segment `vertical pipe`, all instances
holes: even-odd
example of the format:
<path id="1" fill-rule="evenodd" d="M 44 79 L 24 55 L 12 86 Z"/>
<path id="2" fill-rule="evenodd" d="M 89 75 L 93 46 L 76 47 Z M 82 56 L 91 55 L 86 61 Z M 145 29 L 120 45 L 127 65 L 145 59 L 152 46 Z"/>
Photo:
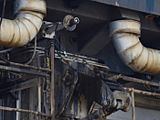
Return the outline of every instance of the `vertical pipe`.
<path id="1" fill-rule="evenodd" d="M 42 78 L 39 77 L 38 80 L 38 88 L 37 86 L 38 92 L 38 112 L 41 112 L 42 105 L 41 107 L 42 99 L 42 95 L 41 90 L 42 90 L 41 86 L 41 82 Z M 41 67 L 41 64 L 39 52 L 38 51 L 36 55 L 35 53 L 35 55 L 37 59 L 37 67 Z M 34 64 L 34 63 L 33 62 L 33 64 Z"/>
<path id="2" fill-rule="evenodd" d="M 21 108 L 21 91 L 18 91 L 18 98 L 16 102 L 16 108 L 19 109 Z M 16 112 L 16 120 L 20 120 L 20 112 Z"/>
<path id="3" fill-rule="evenodd" d="M 132 103 L 132 120 L 136 120 L 135 105 L 135 98 L 134 93 L 134 89 L 133 87 L 131 91 Z"/>
<path id="4" fill-rule="evenodd" d="M 54 39 L 52 39 L 51 44 L 50 51 L 50 55 L 51 59 L 50 57 L 51 61 L 50 60 L 51 64 L 51 113 L 52 119 L 50 120 L 55 120 L 55 86 L 54 71 L 54 65 L 55 67 L 54 63 L 54 59 L 55 55 L 54 56 L 55 52 L 54 43 Z"/>
<path id="5" fill-rule="evenodd" d="M 38 83 L 38 112 L 41 112 L 41 80 L 39 78 Z"/>

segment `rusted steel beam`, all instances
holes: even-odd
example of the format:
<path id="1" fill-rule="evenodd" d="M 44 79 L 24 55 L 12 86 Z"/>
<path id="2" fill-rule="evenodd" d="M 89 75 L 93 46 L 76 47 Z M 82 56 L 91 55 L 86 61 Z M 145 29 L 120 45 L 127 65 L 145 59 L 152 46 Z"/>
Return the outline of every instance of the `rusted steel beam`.
<path id="1" fill-rule="evenodd" d="M 3 111 L 16 112 L 28 113 L 33 114 L 37 116 L 46 117 L 46 118 L 50 118 L 51 116 L 44 113 L 38 112 L 36 111 L 23 109 L 15 108 L 8 107 L 0 106 L 0 110 Z"/>
<path id="2" fill-rule="evenodd" d="M 54 42 L 54 38 L 51 42 L 50 53 L 50 58 L 51 72 L 51 120 L 55 120 L 55 80 L 54 76 L 55 66 L 54 62 L 55 58 L 55 53 Z"/>
<path id="3" fill-rule="evenodd" d="M 88 57 L 74 54 L 68 53 L 65 52 L 65 53 L 61 51 L 55 51 L 55 58 L 58 59 L 73 62 L 83 64 L 87 64 L 87 67 L 96 68 L 96 70 L 100 73 L 105 76 L 106 79 L 111 80 L 120 80 L 120 79 L 125 81 L 137 83 L 147 85 L 158 87 L 160 87 L 160 84 L 156 82 L 152 82 L 144 79 L 140 79 L 136 78 L 123 75 L 116 73 L 111 71 L 108 66 L 105 65 L 98 62 L 98 59 Z M 79 72 L 83 74 L 89 75 L 93 72 L 94 75 L 95 73 L 92 71 L 90 71 L 86 73 L 87 72 L 83 69 L 82 68 Z M 100 69 L 101 68 L 103 69 Z"/>
<path id="4" fill-rule="evenodd" d="M 159 10 L 160 4 L 160 0 L 90 0 L 92 1 L 101 3 L 109 5 L 111 5 L 121 8 L 133 10 L 137 12 L 137 13 L 144 12 L 142 13 L 153 14 L 159 16 L 160 14 L 160 8 Z"/>
<path id="5" fill-rule="evenodd" d="M 136 116 L 135 107 L 135 97 L 134 90 L 133 87 L 131 92 L 132 102 L 132 120 L 136 120 Z"/>
<path id="6" fill-rule="evenodd" d="M 32 75 L 45 77 L 49 77 L 49 74 L 45 73 L 47 72 L 43 72 L 36 70 L 26 69 L 22 68 L 24 69 L 21 68 L 8 66 L 2 65 L 0 65 L 0 70 L 10 71 L 14 72 L 27 74 Z"/>
<path id="7" fill-rule="evenodd" d="M 119 74 L 121 75 L 114 75 L 108 78 L 110 80 L 120 80 L 121 79 L 126 81 L 131 82 L 142 84 L 147 85 L 158 87 L 160 87 L 160 83 L 159 85 L 158 83 L 145 80 L 136 78 L 130 77 L 123 75 Z"/>
<path id="8" fill-rule="evenodd" d="M 129 92 L 135 91 L 133 92 L 135 93 L 145 95 L 147 96 L 160 97 L 160 93 L 157 93 L 145 91 L 131 88 L 125 88 L 123 89 Z"/>
<path id="9" fill-rule="evenodd" d="M 51 70 L 47 68 L 37 67 L 25 64 L 22 64 L 8 61 L 8 62 L 0 61 L 0 63 L 5 65 L 5 64 L 9 62 L 10 67 L 11 66 L 13 66 L 25 68 L 37 70 L 48 72 L 51 72 Z"/>

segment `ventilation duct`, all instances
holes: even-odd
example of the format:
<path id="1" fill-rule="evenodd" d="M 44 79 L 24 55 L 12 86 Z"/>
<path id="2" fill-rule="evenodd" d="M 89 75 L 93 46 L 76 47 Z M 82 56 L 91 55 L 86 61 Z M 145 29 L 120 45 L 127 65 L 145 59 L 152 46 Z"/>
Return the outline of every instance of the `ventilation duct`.
<path id="1" fill-rule="evenodd" d="M 13 47 L 17 47 L 26 45 L 29 42 L 36 36 L 40 29 L 43 21 L 43 19 L 46 13 L 46 4 L 44 0 L 16 0 L 15 3 L 15 10 L 16 18 L 13 20 L 7 19 L 3 19 L 2 22 L 0 30 L 0 45 L 2 46 Z"/>
<path id="2" fill-rule="evenodd" d="M 142 45 L 139 39 L 141 31 L 141 29 L 140 22 L 132 20 L 117 20 L 119 21 L 115 21 L 110 24 L 110 28 L 111 36 L 114 42 L 115 47 L 117 51 L 117 52 L 125 63 L 128 66 L 132 69 L 138 72 L 145 73 L 155 74 L 159 74 L 160 72 L 160 51 L 158 50 L 153 49 L 145 47 Z"/>

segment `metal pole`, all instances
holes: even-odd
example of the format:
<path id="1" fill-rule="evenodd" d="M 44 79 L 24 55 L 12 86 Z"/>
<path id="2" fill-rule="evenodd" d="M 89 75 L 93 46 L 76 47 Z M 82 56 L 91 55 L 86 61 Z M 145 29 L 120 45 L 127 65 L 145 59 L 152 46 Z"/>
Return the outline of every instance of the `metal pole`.
<path id="1" fill-rule="evenodd" d="M 8 64 L 7 65 L 19 67 L 26 68 L 30 69 L 43 71 L 48 72 L 50 72 L 50 69 L 40 67 L 32 66 L 30 65 L 17 63 L 8 61 Z M 6 65 L 7 62 L 5 62 L 1 60 L 0 59 L 0 64 L 5 65 Z"/>
<path id="2" fill-rule="evenodd" d="M 132 103 L 132 120 L 136 120 L 135 105 L 135 98 L 134 93 L 134 89 L 133 87 L 131 91 Z"/>
<path id="3" fill-rule="evenodd" d="M 16 108 L 19 109 L 21 108 L 21 91 L 18 91 L 18 98 L 16 102 Z M 16 120 L 20 120 L 20 112 L 16 112 Z"/>
<path id="4" fill-rule="evenodd" d="M 39 77 L 38 84 L 38 112 L 41 112 L 41 81 Z"/>
<path id="5" fill-rule="evenodd" d="M 47 73 L 36 70 L 28 70 L 30 69 L 27 70 L 23 68 L 22 70 L 22 68 L 14 67 L 7 66 L 3 65 L 0 65 L 0 70 L 13 71 L 11 72 L 23 73 L 37 76 L 48 77 L 48 74 Z"/>
<path id="6" fill-rule="evenodd" d="M 157 93 L 145 91 L 136 89 L 133 90 L 134 92 L 135 93 L 143 95 L 156 97 L 160 97 L 160 93 Z M 124 90 L 126 90 L 130 92 L 132 92 L 132 88 L 124 88 Z"/>
<path id="7" fill-rule="evenodd" d="M 51 56 L 50 60 L 51 59 L 50 63 L 51 61 L 51 113 L 52 119 L 50 120 L 55 120 L 55 86 L 54 71 L 54 61 L 55 55 L 54 42 L 54 38 L 51 42 L 50 53 L 50 58 Z"/>
<path id="8" fill-rule="evenodd" d="M 110 80 L 117 80 L 121 79 L 125 81 L 138 83 L 141 84 L 153 86 L 158 87 L 160 87 L 160 83 L 159 85 L 158 83 L 145 80 L 137 78 L 135 78 L 123 75 L 119 74 L 121 75 L 114 75 L 108 78 Z"/>
<path id="9" fill-rule="evenodd" d="M 39 116 L 47 118 L 51 118 L 51 116 L 44 113 L 41 113 L 36 111 L 24 109 L 13 108 L 9 107 L 0 106 L 0 111 L 4 111 L 15 112 L 28 113 L 38 116 Z"/>
<path id="10" fill-rule="evenodd" d="M 38 94 L 38 112 L 41 112 L 42 108 L 41 104 L 42 102 L 42 94 L 41 89 L 42 91 L 41 82 L 42 78 L 38 77 L 38 88 L 37 86 Z M 36 59 L 37 65 L 37 67 L 41 67 L 41 62 L 39 53 L 38 51 L 36 55 L 37 61 Z"/>

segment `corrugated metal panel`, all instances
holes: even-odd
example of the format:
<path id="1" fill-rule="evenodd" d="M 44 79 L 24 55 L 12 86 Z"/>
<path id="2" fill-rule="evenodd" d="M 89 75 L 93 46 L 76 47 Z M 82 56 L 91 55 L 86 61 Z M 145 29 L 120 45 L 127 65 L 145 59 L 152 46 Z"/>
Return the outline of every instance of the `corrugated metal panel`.
<path id="1" fill-rule="evenodd" d="M 160 15 L 160 0 L 90 0 L 93 1 L 98 2 L 106 4 L 115 6 L 129 9 L 139 11 L 148 13 L 158 15 Z"/>

